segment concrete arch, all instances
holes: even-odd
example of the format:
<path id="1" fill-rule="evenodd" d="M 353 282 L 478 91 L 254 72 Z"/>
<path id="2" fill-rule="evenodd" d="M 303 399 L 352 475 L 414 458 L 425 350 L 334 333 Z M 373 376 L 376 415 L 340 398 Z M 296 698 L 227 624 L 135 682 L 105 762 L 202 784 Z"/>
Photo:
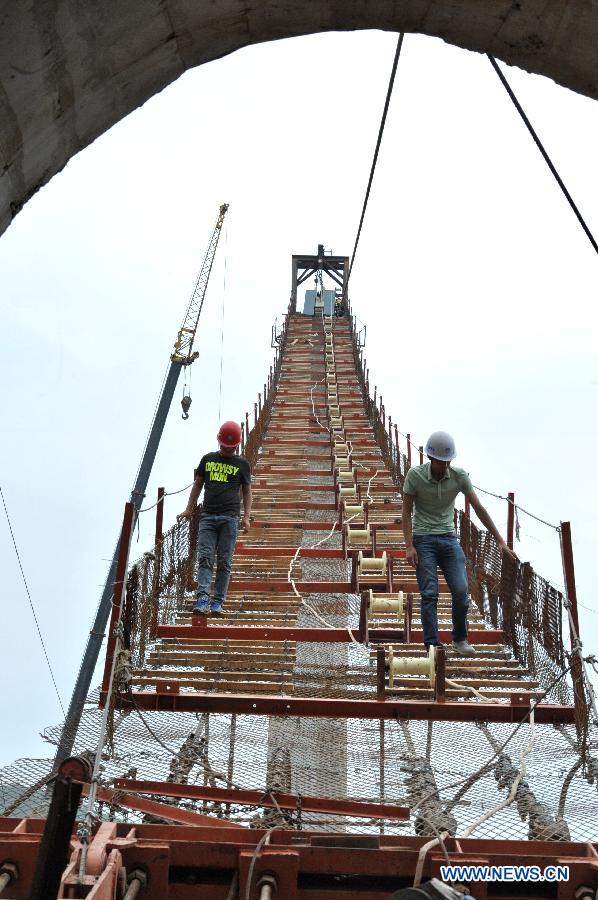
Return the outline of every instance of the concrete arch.
<path id="1" fill-rule="evenodd" d="M 4 231 L 29 198 L 85 146 L 188 69 L 223 56 L 250 44 L 318 32 L 369 29 L 424 33 L 473 51 L 490 52 L 507 63 L 547 76 L 565 86 L 594 98 L 598 97 L 598 14 L 587 0 L 452 0 L 366 0 L 255 0 L 251 5 L 243 0 L 125 0 L 0 0 L 0 234 Z"/>

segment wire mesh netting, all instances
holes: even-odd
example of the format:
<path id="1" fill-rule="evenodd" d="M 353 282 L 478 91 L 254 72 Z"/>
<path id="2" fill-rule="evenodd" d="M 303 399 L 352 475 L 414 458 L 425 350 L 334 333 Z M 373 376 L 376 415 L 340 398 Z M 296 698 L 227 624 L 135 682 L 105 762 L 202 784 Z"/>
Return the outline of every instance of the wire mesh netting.
<path id="1" fill-rule="evenodd" d="M 195 562 L 200 514 L 176 524 L 129 571 L 121 621 L 122 665 L 110 706 L 107 740 L 102 740 L 98 690 L 90 697 L 74 735 L 73 753 L 92 757 L 101 742 L 100 786 L 112 791 L 118 779 L 157 781 L 202 787 L 256 790 L 263 794 L 261 804 L 154 794 L 164 804 L 158 818 L 168 821 L 168 807 L 205 813 L 254 827 L 282 825 L 286 828 L 430 835 L 443 828 L 458 835 L 479 819 L 475 836 L 507 839 L 594 840 L 598 818 L 598 730 L 590 722 L 590 699 L 584 689 L 573 692 L 569 673 L 571 659 L 564 650 L 562 627 L 563 596 L 525 564 L 506 564 L 493 537 L 477 528 L 461 513 L 456 528 L 467 557 L 475 628 L 504 631 L 505 643 L 487 650 L 487 672 L 472 678 L 467 662 L 449 657 L 448 675 L 467 686 L 457 694 L 475 703 L 473 685 L 497 702 L 508 703 L 511 691 L 525 689 L 545 701 L 576 705 L 575 726 L 533 725 L 531 710 L 518 725 L 410 721 L 406 719 L 372 720 L 143 711 L 133 696 L 155 693 L 161 681 L 176 683 L 181 693 L 221 694 L 242 692 L 313 698 L 374 699 L 377 688 L 375 652 L 354 639 L 360 623 L 361 596 L 353 591 L 300 592 L 298 582 L 349 582 L 352 567 L 346 558 L 302 558 L 297 551 L 319 545 L 338 552 L 343 544 L 335 505 L 335 483 L 328 463 L 311 458 L 331 449 L 331 434 L 317 426 L 320 403 L 302 419 L 307 430 L 282 449 L 270 424 L 277 407 L 277 389 L 303 389 L 306 400 L 321 375 L 317 370 L 295 384 L 280 363 L 303 345 L 287 341 L 302 324 L 293 318 L 281 338 L 281 349 L 266 399 L 244 446 L 256 473 L 256 520 L 242 552 L 236 556 L 225 624 L 245 624 L 246 642 L 218 637 L 218 625 L 212 626 L 210 640 L 159 636 L 160 626 L 189 626 L 195 590 Z M 343 386 L 360 387 L 361 408 L 352 419 L 354 453 L 369 457 L 367 466 L 380 471 L 375 488 L 386 480 L 392 486 L 368 497 L 370 520 L 396 527 L 401 515 L 400 490 L 410 463 L 393 442 L 390 422 L 371 400 L 354 338 L 339 326 L 337 340 L 351 349 L 351 365 L 343 365 Z M 0 771 L 0 814 L 18 816 L 46 814 L 51 760 L 20 760 Z M 411 809 L 409 821 L 306 812 L 300 799 L 311 796 L 391 804 Z M 346 642 L 254 640 L 250 627 L 262 625 L 347 629 Z M 99 818 L 149 822 L 148 816 L 125 806 L 118 790 L 95 809 Z M 293 492 L 281 491 L 289 477 L 277 478 L 265 466 L 288 464 L 292 452 L 295 466 L 314 469 L 310 476 L 292 474 Z M 430 686 L 416 678 L 402 687 L 404 696 L 434 697 Z M 295 807 L 282 809 L 265 801 L 278 791 L 295 795 Z M 58 745 L 63 727 L 55 725 L 42 735 L 53 749 Z M 259 556 L 263 547 L 287 547 L 288 555 Z M 357 472 L 356 480 L 365 498 L 370 476 Z M 245 579 L 260 582 L 260 590 L 234 588 Z M 395 560 L 396 577 L 404 577 L 403 561 Z M 447 616 L 447 598 L 441 595 L 440 616 Z M 421 624 L 416 597 L 413 625 Z M 497 809 L 512 792 L 514 802 Z M 296 509 L 281 508 L 289 499 Z"/>

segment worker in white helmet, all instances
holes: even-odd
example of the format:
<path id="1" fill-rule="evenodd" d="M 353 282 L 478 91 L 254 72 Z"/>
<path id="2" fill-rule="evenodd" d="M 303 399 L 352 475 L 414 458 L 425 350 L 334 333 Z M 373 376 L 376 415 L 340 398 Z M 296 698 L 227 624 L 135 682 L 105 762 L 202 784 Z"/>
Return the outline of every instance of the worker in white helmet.
<path id="1" fill-rule="evenodd" d="M 416 573 L 421 599 L 421 614 L 424 645 L 428 648 L 439 643 L 437 610 L 438 596 L 438 567 L 443 573 L 452 597 L 452 647 L 459 655 L 470 656 L 476 652 L 467 639 L 467 613 L 469 604 L 468 581 L 464 554 L 454 530 L 454 501 L 459 492 L 467 497 L 480 520 L 496 540 L 502 551 L 513 556 L 488 513 L 474 492 L 468 473 L 450 464 L 456 455 L 454 439 L 445 432 L 433 432 L 424 448 L 430 462 L 410 468 L 405 479 L 403 490 L 403 526 L 407 561 L 416 567 Z"/>

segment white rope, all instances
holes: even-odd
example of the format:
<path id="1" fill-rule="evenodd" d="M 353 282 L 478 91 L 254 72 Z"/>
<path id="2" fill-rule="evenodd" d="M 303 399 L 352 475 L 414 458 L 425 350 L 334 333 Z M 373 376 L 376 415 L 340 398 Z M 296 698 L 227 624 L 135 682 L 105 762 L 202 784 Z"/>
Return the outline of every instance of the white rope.
<path id="1" fill-rule="evenodd" d="M 458 836 L 460 839 L 469 837 L 479 826 L 502 810 L 511 804 L 515 798 L 520 782 L 525 776 L 527 771 L 526 764 L 526 757 L 533 751 L 535 742 L 535 708 L 532 707 L 529 720 L 530 724 L 530 736 L 527 747 L 523 748 L 520 752 L 520 769 L 511 786 L 511 790 L 506 798 L 481 816 L 468 826 L 462 834 Z"/>

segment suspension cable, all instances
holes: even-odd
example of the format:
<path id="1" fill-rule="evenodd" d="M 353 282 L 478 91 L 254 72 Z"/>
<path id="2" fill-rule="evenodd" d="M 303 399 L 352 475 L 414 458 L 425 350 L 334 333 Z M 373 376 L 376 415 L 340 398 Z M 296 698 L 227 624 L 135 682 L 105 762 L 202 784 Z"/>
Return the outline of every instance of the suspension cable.
<path id="1" fill-rule="evenodd" d="M 589 240 L 595 252 L 598 253 L 598 245 L 572 197 L 566 187 L 521 105 L 494 57 L 488 53 L 487 55 L 491 64 L 508 94 L 555 179 Z"/>
<path id="2" fill-rule="evenodd" d="M 395 76 L 404 36 L 403 31 L 399 35 L 388 86 L 386 98 L 379 129 L 377 141 L 373 157 L 370 173 L 359 224 L 351 259 L 349 271 L 347 278 L 347 284 L 350 278 L 359 241 L 371 189 L 379 151 L 381 144 L 383 134 L 390 101 L 394 84 Z"/>
<path id="3" fill-rule="evenodd" d="M 13 545 L 24 585 L 40 642 L 56 695 L 58 699 L 62 714 L 66 717 L 65 711 L 48 654 L 38 619 L 22 564 L 20 556 L 2 489 L 0 488 L 0 493 Z"/>

